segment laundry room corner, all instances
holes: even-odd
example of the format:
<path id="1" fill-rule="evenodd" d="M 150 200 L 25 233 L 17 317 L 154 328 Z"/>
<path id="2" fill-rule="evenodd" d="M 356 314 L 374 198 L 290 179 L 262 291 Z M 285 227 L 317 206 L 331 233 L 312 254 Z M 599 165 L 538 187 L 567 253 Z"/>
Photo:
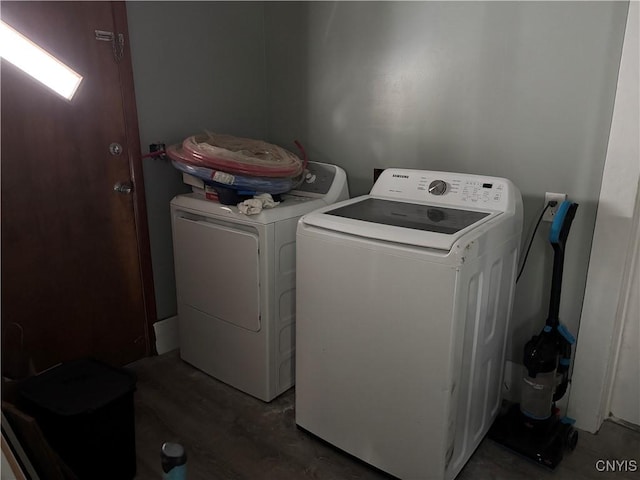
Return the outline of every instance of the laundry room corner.
<path id="1" fill-rule="evenodd" d="M 580 205 L 569 241 L 560 314 L 563 324 L 578 334 L 609 135 L 628 6 L 625 2 L 596 3 L 538 2 L 195 2 L 127 2 L 142 146 L 161 141 L 170 144 L 208 128 L 289 145 L 295 138 L 302 141 L 311 160 L 335 164 L 346 171 L 352 196 L 366 193 L 372 187 L 374 168 L 412 168 L 506 177 L 522 191 L 524 210 L 522 250 L 544 205 L 544 192 L 563 192 Z M 171 319 L 177 312 L 169 205 L 173 196 L 189 191 L 174 168 L 158 159 L 145 159 L 145 170 L 158 319 Z M 523 344 L 542 326 L 549 298 L 549 282 L 553 252 L 545 240 L 551 224 L 543 223 L 538 229 L 525 270 L 516 289 L 507 353 L 507 371 L 513 371 L 512 387 L 518 382 Z M 198 63 L 199 75 L 189 75 L 190 67 L 203 56 L 211 61 Z M 242 30 L 248 33 L 240 37 L 231 33 Z"/>

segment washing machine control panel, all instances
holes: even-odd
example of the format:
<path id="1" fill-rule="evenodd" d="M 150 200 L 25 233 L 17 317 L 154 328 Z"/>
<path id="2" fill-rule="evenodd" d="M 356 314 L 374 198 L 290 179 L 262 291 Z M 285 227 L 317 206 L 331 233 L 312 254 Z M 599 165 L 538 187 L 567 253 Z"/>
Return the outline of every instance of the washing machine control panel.
<path id="1" fill-rule="evenodd" d="M 387 169 L 381 174 L 371 190 L 371 195 L 388 197 L 406 201 L 426 202 L 442 205 L 465 207 L 471 207 L 502 211 L 507 210 L 514 197 L 513 190 L 515 188 L 509 180 L 497 177 L 487 177 L 476 175 L 404 169 Z"/>

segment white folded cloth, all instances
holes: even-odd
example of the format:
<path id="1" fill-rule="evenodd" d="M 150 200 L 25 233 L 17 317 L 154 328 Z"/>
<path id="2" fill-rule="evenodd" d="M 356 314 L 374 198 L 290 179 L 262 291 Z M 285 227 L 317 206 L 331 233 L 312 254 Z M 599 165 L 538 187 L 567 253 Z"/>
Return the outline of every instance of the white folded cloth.
<path id="1" fill-rule="evenodd" d="M 238 204 L 237 206 L 240 212 L 247 215 L 252 215 L 257 214 L 261 212 L 263 208 L 272 208 L 278 205 L 279 202 L 274 201 L 272 196 L 267 193 L 256 195 L 252 198 L 244 201 Z"/>

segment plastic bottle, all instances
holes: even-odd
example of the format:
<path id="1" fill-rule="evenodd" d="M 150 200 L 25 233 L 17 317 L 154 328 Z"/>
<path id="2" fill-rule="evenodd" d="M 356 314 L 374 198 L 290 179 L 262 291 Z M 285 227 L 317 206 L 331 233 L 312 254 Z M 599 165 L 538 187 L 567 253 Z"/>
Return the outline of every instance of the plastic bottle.
<path id="1" fill-rule="evenodd" d="M 167 442 L 162 445 L 161 452 L 161 458 L 163 474 L 163 480 L 186 480 L 186 466 L 187 456 L 184 448 L 181 444 L 175 443 Z"/>

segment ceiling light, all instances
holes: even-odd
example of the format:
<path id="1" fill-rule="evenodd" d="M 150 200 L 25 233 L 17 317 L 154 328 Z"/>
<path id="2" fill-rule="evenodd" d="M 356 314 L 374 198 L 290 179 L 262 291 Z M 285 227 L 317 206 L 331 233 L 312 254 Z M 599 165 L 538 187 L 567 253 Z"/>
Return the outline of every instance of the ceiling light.
<path id="1" fill-rule="evenodd" d="M 66 99 L 71 100 L 82 80 L 80 75 L 60 61 L 2 21 L 0 21 L 0 56 L 16 66 Z"/>

